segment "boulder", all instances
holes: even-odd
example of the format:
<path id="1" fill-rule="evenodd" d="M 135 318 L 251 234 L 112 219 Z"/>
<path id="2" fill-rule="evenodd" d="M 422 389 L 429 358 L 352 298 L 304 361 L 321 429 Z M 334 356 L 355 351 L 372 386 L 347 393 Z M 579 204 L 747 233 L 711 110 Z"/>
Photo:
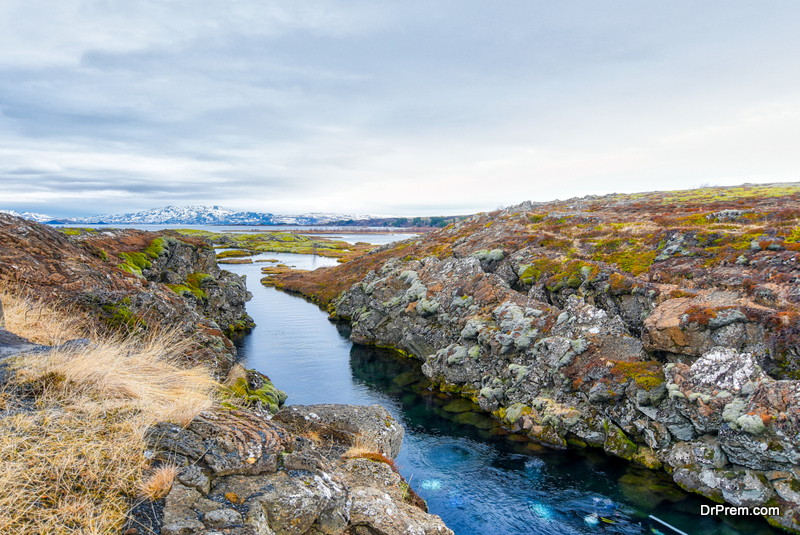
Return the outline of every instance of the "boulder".
<path id="1" fill-rule="evenodd" d="M 311 406 L 292 405 L 274 415 L 273 422 L 280 423 L 296 434 L 311 431 L 327 436 L 351 446 L 361 443 L 369 444 L 385 456 L 393 459 L 399 454 L 404 434 L 404 428 L 380 405 L 363 406 L 328 404 Z"/>

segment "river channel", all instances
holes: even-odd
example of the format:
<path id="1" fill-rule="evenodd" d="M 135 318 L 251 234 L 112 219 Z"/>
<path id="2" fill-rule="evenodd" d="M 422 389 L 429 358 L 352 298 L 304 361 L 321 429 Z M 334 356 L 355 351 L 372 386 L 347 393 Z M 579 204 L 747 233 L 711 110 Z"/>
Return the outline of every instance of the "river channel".
<path id="1" fill-rule="evenodd" d="M 246 277 L 253 298 L 246 307 L 257 326 L 247 335 L 236 341 L 243 364 L 267 374 L 276 386 L 288 392 L 288 404 L 342 403 L 347 404 L 381 404 L 403 423 L 406 432 L 402 450 L 397 460 L 401 473 L 429 504 L 430 512 L 439 515 L 457 535 L 675 534 L 647 518 L 652 514 L 690 535 L 762 535 L 779 533 L 759 518 L 700 516 L 701 505 L 713 503 L 679 489 L 665 473 L 638 468 L 593 449 L 586 451 L 553 451 L 531 443 L 524 437 L 509 434 L 470 402 L 430 390 L 418 363 L 388 351 L 351 344 L 347 326 L 330 324 L 326 313 L 311 303 L 260 284 L 260 268 L 268 263 L 221 266 Z M 335 260 L 307 255 L 270 253 L 253 258 L 270 258 L 305 270 L 336 264 Z M 608 520 L 592 526 L 592 513 Z"/>

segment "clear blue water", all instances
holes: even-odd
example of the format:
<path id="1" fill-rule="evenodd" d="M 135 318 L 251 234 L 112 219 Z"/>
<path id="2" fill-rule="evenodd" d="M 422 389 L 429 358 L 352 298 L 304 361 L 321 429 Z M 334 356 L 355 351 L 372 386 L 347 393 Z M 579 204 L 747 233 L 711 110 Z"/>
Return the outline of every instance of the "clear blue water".
<path id="1" fill-rule="evenodd" d="M 248 287 L 254 296 L 247 309 L 257 325 L 250 334 L 236 341 L 244 363 L 263 372 L 289 394 L 288 404 L 342 403 L 353 404 L 381 404 L 403 423 L 407 433 L 397 462 L 405 478 L 457 535 L 631 534 L 654 533 L 647 517 L 651 513 L 691 535 L 762 535 L 778 533 L 761 520 L 738 517 L 700 517 L 700 506 L 711 502 L 680 490 L 666 474 L 638 468 L 598 451 L 552 451 L 531 443 L 520 436 L 509 435 L 490 418 L 475 411 L 452 412 L 464 403 L 451 396 L 431 391 L 417 363 L 390 352 L 351 344 L 347 326 L 330 324 L 324 311 L 302 299 L 259 285 L 261 264 L 225 266 L 249 277 Z M 335 264 L 334 260 L 301 255 L 269 254 L 270 258 L 305 269 Z M 590 526 L 592 513 L 614 522 Z M 673 534 L 669 529 L 658 528 L 666 535 Z"/>

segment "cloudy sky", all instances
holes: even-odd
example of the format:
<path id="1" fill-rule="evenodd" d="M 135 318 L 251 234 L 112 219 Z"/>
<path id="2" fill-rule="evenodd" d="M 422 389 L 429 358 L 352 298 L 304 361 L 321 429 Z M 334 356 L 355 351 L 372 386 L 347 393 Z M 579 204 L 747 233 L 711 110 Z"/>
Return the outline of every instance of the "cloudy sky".
<path id="1" fill-rule="evenodd" d="M 412 0 L 283 0 L 3 0 L 0 4 L 0 208 L 43 212 L 58 216 L 124 212 L 175 204 L 216 204 L 235 209 L 283 213 L 318 211 L 406 215 L 472 213 L 520 202 L 594 194 L 800 180 L 800 2 L 684 1 L 659 2 Z"/>

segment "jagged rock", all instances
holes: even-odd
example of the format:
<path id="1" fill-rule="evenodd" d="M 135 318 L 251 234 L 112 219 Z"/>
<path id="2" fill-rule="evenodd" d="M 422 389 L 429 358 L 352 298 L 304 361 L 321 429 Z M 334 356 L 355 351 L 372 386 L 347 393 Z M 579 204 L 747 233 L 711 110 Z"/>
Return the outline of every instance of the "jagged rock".
<path id="1" fill-rule="evenodd" d="M 642 339 L 638 339 L 622 313 L 613 314 L 576 295 L 565 296 L 560 309 L 510 289 L 507 282 L 477 265 L 475 257 L 442 261 L 428 258 L 404 263 L 391 261 L 340 296 L 334 304 L 338 317 L 353 319 L 353 340 L 397 346 L 424 359 L 423 372 L 436 384 L 457 391 L 499 417 L 509 427 L 548 447 L 565 448 L 570 442 L 602 446 L 606 452 L 652 469 L 670 465 L 676 481 L 686 489 L 735 504 L 763 505 L 777 493 L 763 473 L 795 467 L 800 460 L 793 442 L 798 433 L 794 408 L 799 400 L 794 381 L 775 381 L 763 371 L 763 327 L 757 320 L 766 313 L 763 307 L 725 292 L 708 292 L 699 297 L 667 300 L 642 323 Z M 698 357 L 689 363 L 651 361 L 646 349 L 662 351 L 673 356 L 681 354 Z M 406 297 L 412 289 L 415 298 L 440 303 L 438 310 L 423 314 Z M 691 462 L 679 463 L 680 444 L 696 444 Z M 421 352 L 407 343 L 411 332 L 431 348 Z M 733 348 L 714 346 L 721 339 Z M 756 354 L 738 351 L 744 347 L 752 347 Z M 377 495 L 369 494 L 372 505 L 379 502 Z"/>
<path id="2" fill-rule="evenodd" d="M 173 424 L 160 423 L 148 431 L 147 437 L 153 449 L 160 450 L 167 459 L 172 454 L 194 461 L 203 461 L 215 476 L 230 474 L 257 474 L 277 471 L 279 455 L 285 450 L 285 442 L 289 437 L 281 428 L 277 427 L 264 417 L 247 411 L 217 408 L 203 412 L 194 418 L 187 428 L 182 428 Z"/>
<path id="3" fill-rule="evenodd" d="M 186 463 L 165 502 L 162 533 L 188 535 L 212 533 L 216 530 L 243 535 L 337 535 L 365 530 L 369 533 L 416 533 L 452 535 L 439 518 L 413 506 L 408 484 L 385 463 L 364 458 L 341 460 L 331 443 L 343 440 L 349 443 L 359 437 L 369 437 L 386 456 L 394 457 L 399 451 L 403 434 L 402 427 L 380 406 L 319 405 L 284 409 L 273 419 L 246 411 L 216 409 L 202 413 L 185 429 L 169 424 L 158 424 L 147 434 L 157 458 Z M 311 440 L 293 434 L 285 428 L 298 431 L 319 430 L 329 430 L 319 450 Z"/>
<path id="4" fill-rule="evenodd" d="M 274 416 L 273 421 L 284 425 L 293 432 L 298 433 L 313 431 L 326 436 L 330 436 L 350 446 L 362 442 L 372 445 L 377 451 L 390 458 L 394 458 L 399 454 L 404 434 L 402 426 L 380 405 L 363 406 L 324 404 L 311 406 L 293 405 L 279 412 Z"/>
<path id="5" fill-rule="evenodd" d="M 644 322 L 642 333 L 642 340 L 646 349 L 650 351 L 659 351 L 692 356 L 700 356 L 716 345 L 738 350 L 763 350 L 764 329 L 759 320 L 769 314 L 769 310 L 748 300 L 733 292 L 710 291 L 693 298 L 680 298 L 667 300 L 657 306 Z"/>

